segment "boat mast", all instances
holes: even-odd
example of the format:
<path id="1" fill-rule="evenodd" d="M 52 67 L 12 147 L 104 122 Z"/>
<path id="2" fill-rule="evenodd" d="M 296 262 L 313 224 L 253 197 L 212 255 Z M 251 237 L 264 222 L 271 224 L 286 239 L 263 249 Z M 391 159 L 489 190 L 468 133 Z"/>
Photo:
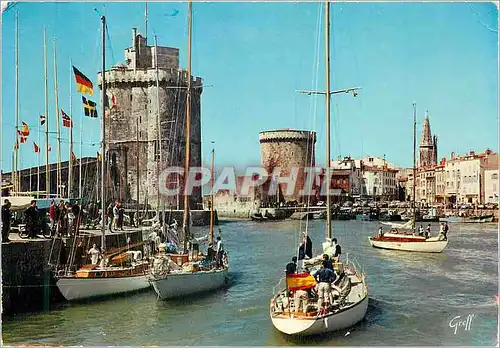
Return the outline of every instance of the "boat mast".
<path id="1" fill-rule="evenodd" d="M 49 198 L 51 193 L 50 186 L 50 180 L 49 157 L 49 142 L 48 133 L 49 129 L 48 100 L 48 67 L 47 56 L 46 33 L 46 28 L 44 25 L 43 34 L 44 56 L 44 74 L 45 96 L 45 168 L 45 172 L 46 176 L 45 179 L 46 183 L 45 185 L 46 197 Z"/>
<path id="2" fill-rule="evenodd" d="M 14 191 L 19 192 L 20 190 L 20 172 L 18 172 L 19 168 L 19 143 L 18 139 L 19 135 L 19 84 L 18 80 L 19 78 L 19 30 L 18 15 L 18 11 L 16 11 L 16 22 L 15 45 L 15 111 L 16 123 L 15 125 L 16 129 L 16 133 L 15 135 L 17 143 L 17 146 L 15 146 L 15 170 L 12 171 L 15 172 L 14 185 Z"/>
<path id="3" fill-rule="evenodd" d="M 211 194 L 210 215 L 210 223 L 209 240 L 208 238 L 209 243 L 213 243 L 214 231 L 214 191 L 213 193 L 214 186 L 214 162 L 215 150 L 214 145 L 213 146 L 213 148 L 211 152 Z M 212 140 L 212 144 L 214 144 L 214 143 Z"/>
<path id="4" fill-rule="evenodd" d="M 106 227 L 105 220 L 105 213 L 106 203 L 105 199 L 106 195 L 105 188 L 105 183 L 106 163 L 105 159 L 106 155 L 105 126 L 106 121 L 105 112 L 106 81 L 105 80 L 105 40 L 106 20 L 105 16 L 101 16 L 102 26 L 102 78 L 101 101 L 102 126 L 101 139 L 101 147 L 102 151 L 101 158 L 101 214 L 102 224 L 101 228 L 102 238 L 101 245 L 102 249 L 105 249 L 105 241 L 106 243 L 105 234 Z"/>
<path id="5" fill-rule="evenodd" d="M 159 222 L 161 201 L 160 190 L 160 171 L 162 167 L 162 146 L 161 135 L 162 137 L 161 128 L 160 112 L 159 89 L 159 81 L 158 60 L 158 56 L 157 35 L 154 36 L 155 42 L 155 59 L 156 81 L 156 97 L 157 119 L 157 135 L 158 139 L 157 146 L 159 156 L 159 160 L 157 166 L 157 174 L 158 178 L 157 185 L 157 216 Z M 165 221 L 162 222 L 165 223 Z"/>
<path id="6" fill-rule="evenodd" d="M 70 122 L 69 135 L 69 146 L 68 179 L 68 198 L 71 198 L 72 177 L 73 161 L 73 123 L 72 118 Z M 72 71 L 72 63 L 70 59 L 70 83 L 69 88 L 70 86 L 69 95 L 69 114 L 71 118 L 72 116 L 72 78 L 73 80 Z"/>
<path id="7" fill-rule="evenodd" d="M 413 103 L 414 112 L 413 119 L 414 126 L 413 129 L 413 198 L 412 202 L 413 208 L 413 229 L 415 229 L 416 225 L 416 206 L 415 202 L 416 186 L 416 103 Z"/>
<path id="8" fill-rule="evenodd" d="M 55 102 L 57 118 L 57 132 L 58 150 L 57 173 L 57 197 L 61 197 L 61 190 L 60 192 L 61 186 L 61 139 L 60 135 L 61 129 L 60 131 L 61 116 L 59 111 L 58 96 L 57 70 L 56 61 L 56 40 L 54 37 L 54 45 L 53 49 L 54 57 L 54 80 L 55 98 Z"/>
<path id="9" fill-rule="evenodd" d="M 188 57 L 187 85 L 186 98 L 186 123 L 185 146 L 185 154 L 184 183 L 185 181 L 184 190 L 184 213 L 183 217 L 184 239 L 184 250 L 187 250 L 187 244 L 190 233 L 189 218 L 189 196 L 186 191 L 189 179 L 190 157 L 190 141 L 191 131 L 190 133 L 191 111 L 191 62 L 192 18 L 192 4 L 191 0 L 188 3 Z"/>
<path id="10" fill-rule="evenodd" d="M 330 208 L 331 204 L 330 189 L 331 180 L 330 167 L 330 100 L 331 91 L 330 93 L 330 1 L 326 0 L 325 23 L 325 30 L 326 62 L 326 89 L 325 93 L 326 99 L 326 178 L 327 182 L 326 199 L 326 207 L 327 215 L 325 237 L 327 238 L 331 238 L 331 212 Z"/>

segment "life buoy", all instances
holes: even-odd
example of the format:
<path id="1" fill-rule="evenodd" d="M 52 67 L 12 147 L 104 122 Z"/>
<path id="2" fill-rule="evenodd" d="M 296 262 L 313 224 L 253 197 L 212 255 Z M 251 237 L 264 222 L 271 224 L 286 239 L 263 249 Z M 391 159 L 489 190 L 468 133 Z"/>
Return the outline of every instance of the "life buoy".
<path id="1" fill-rule="evenodd" d="M 398 234 L 399 233 L 397 228 L 392 228 L 391 231 L 391 233 Z"/>

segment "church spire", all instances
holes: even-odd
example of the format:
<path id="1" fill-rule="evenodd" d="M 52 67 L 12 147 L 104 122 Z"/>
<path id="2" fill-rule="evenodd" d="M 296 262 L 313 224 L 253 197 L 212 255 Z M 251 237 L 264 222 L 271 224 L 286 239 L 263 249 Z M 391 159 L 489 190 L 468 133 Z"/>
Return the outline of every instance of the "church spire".
<path id="1" fill-rule="evenodd" d="M 424 119 L 422 135 L 420 145 L 420 157 L 419 166 L 424 166 L 435 165 L 437 162 L 437 137 L 435 136 L 433 137 L 431 132 L 430 123 L 428 115 L 428 109 L 426 112 Z"/>
<path id="2" fill-rule="evenodd" d="M 432 136 L 428 114 L 428 110 L 426 110 L 426 114 L 424 119 L 423 128 L 420 146 L 433 146 Z"/>

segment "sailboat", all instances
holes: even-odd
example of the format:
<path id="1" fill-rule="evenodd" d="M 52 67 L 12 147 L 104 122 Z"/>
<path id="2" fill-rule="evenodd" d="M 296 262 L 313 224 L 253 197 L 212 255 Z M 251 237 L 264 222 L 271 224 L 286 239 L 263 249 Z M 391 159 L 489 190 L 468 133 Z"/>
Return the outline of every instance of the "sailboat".
<path id="1" fill-rule="evenodd" d="M 415 197 L 416 177 L 416 103 L 413 104 L 414 112 L 414 119 L 413 138 L 414 142 L 413 157 L 413 196 L 412 200 L 413 214 L 413 218 L 407 223 L 401 226 L 390 226 L 392 227 L 389 233 L 382 233 L 376 236 L 369 237 L 369 241 L 372 246 L 377 248 L 406 251 L 423 252 L 429 252 L 438 253 L 444 250 L 448 243 L 448 239 L 441 234 L 437 236 L 428 238 L 416 235 L 415 231 L 416 211 Z"/>
<path id="2" fill-rule="evenodd" d="M 207 258 L 201 261 L 197 250 L 187 250 L 188 241 L 192 240 L 191 249 L 197 244 L 190 234 L 189 211 L 189 196 L 185 194 L 184 198 L 183 239 L 184 249 L 188 253 L 180 254 L 166 254 L 162 252 L 155 257 L 153 267 L 151 272 L 150 281 L 160 300 L 168 299 L 212 290 L 223 287 L 227 282 L 228 276 L 228 261 L 227 256 L 223 258 L 221 264 L 216 264 Z M 192 4 L 189 0 L 188 37 L 188 83 L 186 95 L 186 138 L 185 161 L 185 179 L 187 182 L 190 165 L 190 139 L 191 85 L 191 51 L 192 17 Z M 213 200 L 212 198 L 211 211 L 211 220 L 209 236 L 209 243 L 213 243 L 214 239 L 213 222 Z M 212 150 L 212 174 L 213 172 L 214 150 Z M 212 177 L 212 192 L 213 190 L 213 175 Z"/>
<path id="3" fill-rule="evenodd" d="M 270 317 L 275 328 L 285 334 L 303 336 L 330 332 L 348 328 L 360 321 L 365 317 L 368 305 L 368 289 L 364 274 L 359 272 L 356 266 L 356 262 L 350 262 L 348 257 L 346 263 L 336 262 L 334 267 L 338 276 L 334 284 L 338 290 L 337 299 L 325 306 L 319 307 L 316 301 L 311 302 L 315 297 L 309 298 L 309 304 L 301 313 L 296 310 L 298 306 L 297 300 L 290 297 L 290 291 L 307 290 L 312 289 L 316 284 L 313 275 L 322 261 L 322 254 L 303 262 L 307 268 L 299 267 L 298 271 L 303 272 L 285 276 L 286 283 L 282 284 L 283 278 L 277 285 L 270 303 Z M 329 188 L 330 164 L 330 95 L 343 92 L 347 93 L 352 92 L 355 96 L 357 88 L 353 88 L 336 91 L 330 91 L 330 55 L 329 51 L 330 29 L 330 4 L 327 0 L 325 21 L 326 33 L 326 92 L 305 92 L 309 93 L 326 94 L 326 128 L 325 132 L 327 137 L 326 158 L 326 176 L 327 188 Z M 331 196 L 326 194 L 326 241 L 323 245 L 323 251 L 332 257 L 331 230 Z M 307 227 L 305 235 L 307 236 Z"/>
<path id="4" fill-rule="evenodd" d="M 150 262 L 142 259 L 140 251 L 124 251 L 127 249 L 141 246 L 145 242 L 141 242 L 110 251 L 104 254 L 99 265 L 86 265 L 73 272 L 72 267 L 76 252 L 76 244 L 71 252 L 68 267 L 56 274 L 56 285 L 65 299 L 69 301 L 120 294 L 149 288 L 148 275 L 150 271 Z M 106 151 L 105 122 L 105 98 L 106 94 L 105 59 L 106 17 L 101 16 L 103 41 L 102 70 L 102 86 L 101 97 L 102 121 L 101 144 L 102 148 L 101 165 L 101 215 L 102 220 L 101 227 L 102 236 L 101 245 L 105 250 L 105 232 L 106 228 L 105 221 L 106 202 L 105 179 L 106 168 L 105 155 Z"/>

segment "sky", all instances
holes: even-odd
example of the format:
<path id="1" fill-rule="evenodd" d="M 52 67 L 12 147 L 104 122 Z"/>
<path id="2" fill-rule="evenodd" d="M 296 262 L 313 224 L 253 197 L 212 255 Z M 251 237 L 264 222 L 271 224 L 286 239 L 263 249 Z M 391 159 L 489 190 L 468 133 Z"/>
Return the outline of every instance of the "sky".
<path id="1" fill-rule="evenodd" d="M 411 167 L 413 160 L 413 102 L 417 103 L 417 133 L 419 142 L 424 115 L 428 111 L 432 133 L 438 135 L 438 156 L 449 158 L 451 153 L 480 152 L 488 148 L 498 151 L 498 8 L 492 3 L 361 3 L 332 3 L 331 25 L 331 90 L 361 86 L 357 98 L 347 93 L 332 96 L 332 159 L 345 155 L 359 158 L 368 155 L 383 157 L 398 166 Z M 211 141 L 215 141 L 217 166 L 230 165 L 239 168 L 260 163 L 259 131 L 283 128 L 317 131 L 316 163 L 325 163 L 325 118 L 324 97 L 299 94 L 297 90 L 324 90 L 324 4 L 311 2 L 265 3 L 200 3 L 194 2 L 192 75 L 203 77 L 205 86 L 202 96 L 202 149 L 205 163 L 209 163 Z M 70 66 L 74 65 L 96 83 L 100 62 L 100 14 L 105 14 L 108 21 L 107 68 L 124 61 L 124 49 L 131 46 L 133 26 L 144 34 L 144 3 L 127 2 L 93 3 L 88 2 L 44 3 L 20 3 L 4 11 L 2 18 L 2 134 L 1 139 L 2 171 L 10 171 L 15 132 L 15 12 L 19 12 L 19 119 L 29 124 L 31 131 L 27 144 L 21 144 L 21 168 L 36 165 L 39 157 L 33 151 L 33 141 L 45 148 L 44 136 L 38 141 L 39 115 L 44 113 L 43 46 L 43 26 L 47 31 L 49 102 L 49 126 L 52 133 L 56 131 L 54 87 L 54 40 L 56 44 L 59 107 L 73 116 L 76 156 L 95 156 L 98 150 L 100 120 L 82 117 L 81 96 L 76 91 Z M 181 67 L 187 67 L 187 4 L 182 2 L 149 2 L 148 43 L 157 34 L 159 45 L 180 48 Z M 62 128 L 62 160 L 68 160 L 68 128 Z M 50 162 L 57 161 L 56 134 L 50 133 Z M 99 102 L 98 94 L 94 94 L 93 100 Z"/>

